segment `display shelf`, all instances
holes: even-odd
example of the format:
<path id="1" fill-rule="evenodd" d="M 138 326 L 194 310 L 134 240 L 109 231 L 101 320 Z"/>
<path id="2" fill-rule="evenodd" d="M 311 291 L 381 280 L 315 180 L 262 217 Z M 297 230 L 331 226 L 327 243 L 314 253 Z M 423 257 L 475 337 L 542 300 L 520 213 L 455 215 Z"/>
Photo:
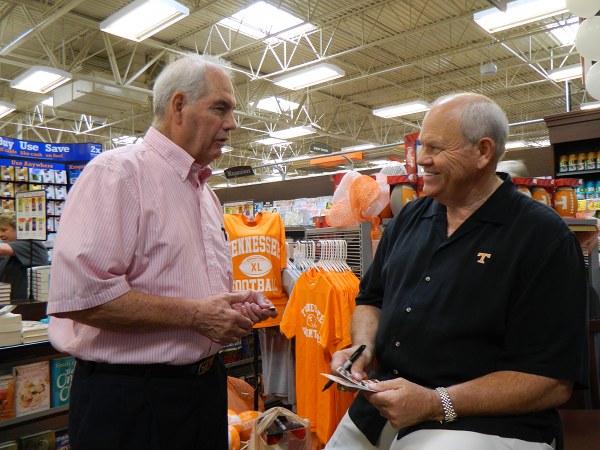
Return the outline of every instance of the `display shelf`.
<path id="1" fill-rule="evenodd" d="M 568 177 L 578 176 L 579 177 L 589 175 L 593 175 L 598 178 L 600 178 L 600 168 L 595 170 L 571 171 L 572 172 L 556 172 L 555 177 L 559 178 Z"/>
<path id="2" fill-rule="evenodd" d="M 36 422 L 43 418 L 50 418 L 68 412 L 68 405 L 52 408 L 45 410 L 32 413 L 17 417 L 0 422 L 0 428 L 5 428 L 14 427 L 18 425 L 22 425 L 33 422 Z"/>

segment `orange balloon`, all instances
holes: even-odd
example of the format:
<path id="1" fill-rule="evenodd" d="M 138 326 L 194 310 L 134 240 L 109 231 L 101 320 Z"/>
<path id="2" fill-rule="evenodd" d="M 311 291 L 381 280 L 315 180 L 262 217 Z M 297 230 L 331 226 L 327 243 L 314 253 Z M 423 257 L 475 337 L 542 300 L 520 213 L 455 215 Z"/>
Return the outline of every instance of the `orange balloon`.
<path id="1" fill-rule="evenodd" d="M 238 432 L 242 430 L 242 421 L 238 414 L 233 410 L 232 409 L 228 409 L 228 424 L 236 429 Z"/>
<path id="2" fill-rule="evenodd" d="M 239 450 L 241 445 L 240 437 L 238 432 L 234 427 L 230 425 L 229 428 L 229 450 Z"/>
<path id="3" fill-rule="evenodd" d="M 260 412 L 252 410 L 246 410 L 248 411 L 240 412 L 239 416 L 242 422 L 242 429 L 239 434 L 242 441 L 247 441 L 250 437 L 252 429 L 257 419 L 260 414 Z"/>

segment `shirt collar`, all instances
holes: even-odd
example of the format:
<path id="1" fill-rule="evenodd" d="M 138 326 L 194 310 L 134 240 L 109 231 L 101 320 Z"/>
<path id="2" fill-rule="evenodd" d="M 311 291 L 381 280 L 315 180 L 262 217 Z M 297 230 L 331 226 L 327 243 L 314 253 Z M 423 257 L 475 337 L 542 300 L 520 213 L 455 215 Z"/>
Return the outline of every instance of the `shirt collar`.
<path id="1" fill-rule="evenodd" d="M 498 223 L 505 223 L 508 217 L 508 213 L 514 198 L 512 194 L 516 193 L 522 196 L 515 188 L 511 178 L 508 174 L 500 172 L 496 175 L 501 178 L 503 182 L 485 202 L 478 210 L 473 213 L 471 217 L 474 219 Z M 432 199 L 428 209 L 423 215 L 423 217 L 431 217 L 435 215 L 446 215 L 446 207 L 440 203 Z"/>
<path id="2" fill-rule="evenodd" d="M 208 178 L 213 174 L 209 166 L 203 167 L 196 163 L 193 157 L 182 148 L 173 142 L 161 133 L 155 127 L 150 127 L 144 137 L 144 143 L 150 146 L 159 154 L 172 166 L 179 176 L 182 182 L 189 178 L 194 184 L 204 184 Z"/>

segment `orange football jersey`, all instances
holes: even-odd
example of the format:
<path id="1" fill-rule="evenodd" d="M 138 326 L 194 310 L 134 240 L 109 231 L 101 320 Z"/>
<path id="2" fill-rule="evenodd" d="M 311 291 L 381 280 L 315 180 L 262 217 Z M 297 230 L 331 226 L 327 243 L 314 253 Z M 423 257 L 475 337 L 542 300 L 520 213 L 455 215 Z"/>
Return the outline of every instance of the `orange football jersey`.
<path id="1" fill-rule="evenodd" d="M 261 212 L 252 220 L 242 214 L 224 214 L 224 223 L 230 241 L 233 270 L 233 290 L 253 290 L 261 292 L 277 307 L 279 313 L 277 317 L 259 323 L 254 327 L 263 327 L 274 326 L 279 324 L 288 299 L 282 288 L 281 271 L 285 268 L 287 259 L 285 243 L 285 231 L 282 219 L 278 213 Z"/>

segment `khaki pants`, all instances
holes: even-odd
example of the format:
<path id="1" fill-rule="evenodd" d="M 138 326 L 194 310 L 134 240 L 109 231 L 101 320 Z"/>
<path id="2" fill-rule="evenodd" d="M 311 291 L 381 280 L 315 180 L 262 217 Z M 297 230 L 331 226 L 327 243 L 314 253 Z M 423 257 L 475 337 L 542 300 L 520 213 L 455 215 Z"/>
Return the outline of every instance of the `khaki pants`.
<path id="1" fill-rule="evenodd" d="M 347 413 L 338 426 L 334 434 L 326 446 L 325 450 L 458 450 L 553 450 L 553 446 L 543 443 L 537 443 L 466 431 L 442 430 L 422 430 L 411 433 L 399 440 L 395 439 L 397 433 L 388 422 L 384 428 L 377 446 L 373 446 L 354 424 Z"/>

